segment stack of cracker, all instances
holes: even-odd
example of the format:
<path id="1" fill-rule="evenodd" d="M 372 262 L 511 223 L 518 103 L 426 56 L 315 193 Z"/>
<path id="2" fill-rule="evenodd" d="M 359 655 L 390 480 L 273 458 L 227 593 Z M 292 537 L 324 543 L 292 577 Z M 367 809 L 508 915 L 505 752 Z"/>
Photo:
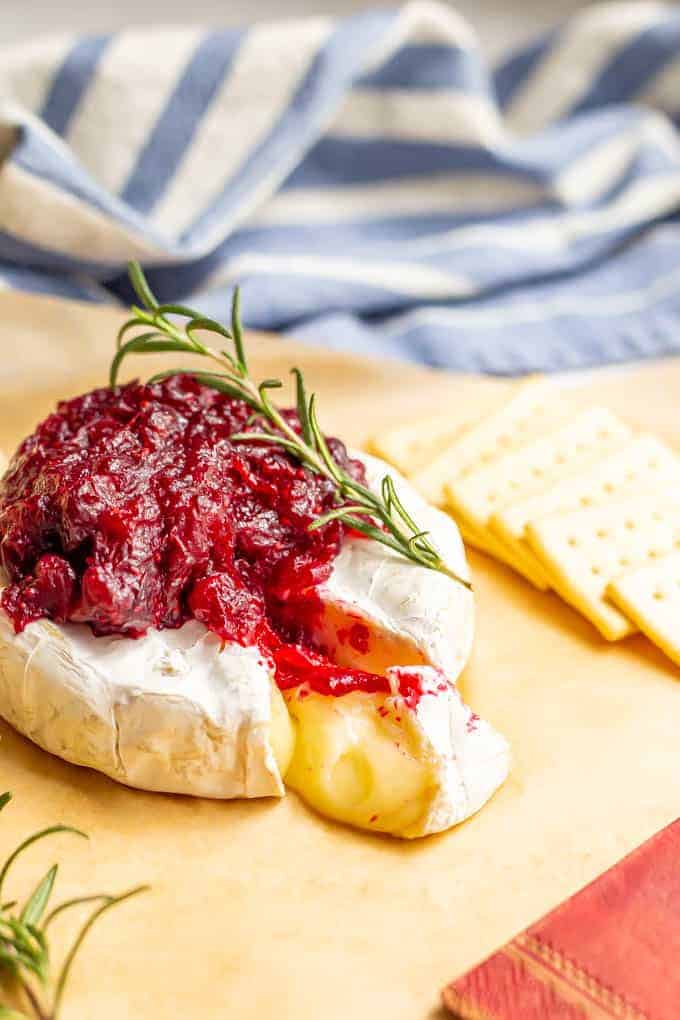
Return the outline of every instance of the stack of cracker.
<path id="1" fill-rule="evenodd" d="M 466 542 L 506 563 L 541 590 L 553 589 L 591 621 L 606 639 L 616 641 L 640 629 L 680 665 L 680 456 L 652 434 L 638 434 L 604 407 L 579 407 L 550 381 L 527 382 L 502 406 L 483 419 L 454 430 L 445 415 L 397 427 L 372 439 L 371 450 L 405 473 L 428 500 L 448 511 L 456 519 Z"/>

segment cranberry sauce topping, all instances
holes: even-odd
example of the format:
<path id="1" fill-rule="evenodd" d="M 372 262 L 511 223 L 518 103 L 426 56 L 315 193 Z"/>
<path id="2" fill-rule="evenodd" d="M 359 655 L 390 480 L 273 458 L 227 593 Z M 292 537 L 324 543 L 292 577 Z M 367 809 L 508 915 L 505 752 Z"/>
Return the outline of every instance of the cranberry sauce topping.
<path id="1" fill-rule="evenodd" d="M 386 678 L 334 666 L 310 645 L 307 626 L 321 606 L 315 589 L 329 575 L 343 539 L 344 525 L 334 521 L 310 533 L 309 523 L 333 506 L 333 485 L 308 471 L 275 444 L 232 443 L 231 434 L 248 428 L 249 406 L 200 384 L 188 375 L 176 375 L 162 382 L 97 390 L 63 403 L 20 445 L 0 486 L 0 558 L 10 580 L 1 600 L 17 631 L 38 618 L 88 623 L 96 635 L 119 634 L 139 638 L 149 627 L 173 628 L 194 617 L 226 641 L 258 645 L 276 661 L 280 685 L 286 689 L 304 682 L 326 693 L 388 689 Z M 328 439 L 334 457 L 354 478 L 363 478 L 363 465 L 350 459 L 341 441 Z M 297 425 L 295 412 L 287 412 L 289 423 Z"/>

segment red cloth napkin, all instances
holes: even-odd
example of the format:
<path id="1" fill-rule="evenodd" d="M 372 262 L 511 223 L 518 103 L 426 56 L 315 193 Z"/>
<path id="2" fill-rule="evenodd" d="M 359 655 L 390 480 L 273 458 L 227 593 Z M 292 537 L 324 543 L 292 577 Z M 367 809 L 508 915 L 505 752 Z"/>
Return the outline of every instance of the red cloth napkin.
<path id="1" fill-rule="evenodd" d="M 653 1020 L 680 1020 L 680 823 L 679 819 L 461 978 L 451 983 L 443 992 L 443 1002 L 454 1016 L 467 1020 Z"/>

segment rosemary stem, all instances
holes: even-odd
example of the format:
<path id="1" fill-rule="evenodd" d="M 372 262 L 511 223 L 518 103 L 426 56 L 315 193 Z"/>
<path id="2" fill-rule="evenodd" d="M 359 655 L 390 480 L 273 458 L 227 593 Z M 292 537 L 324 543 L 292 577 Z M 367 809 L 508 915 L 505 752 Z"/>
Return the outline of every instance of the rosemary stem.
<path id="1" fill-rule="evenodd" d="M 21 988 L 33 1011 L 37 1020 L 51 1020 L 48 1014 L 44 1011 L 36 994 L 29 984 L 23 977 L 19 979 Z"/>

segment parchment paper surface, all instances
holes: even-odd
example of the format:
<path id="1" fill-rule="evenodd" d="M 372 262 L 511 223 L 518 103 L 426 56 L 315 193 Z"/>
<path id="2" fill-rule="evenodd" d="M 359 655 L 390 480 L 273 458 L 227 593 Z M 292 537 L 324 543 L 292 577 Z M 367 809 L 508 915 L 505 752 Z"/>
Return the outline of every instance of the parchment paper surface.
<path id="1" fill-rule="evenodd" d="M 61 819 L 91 832 L 90 845 L 63 836 L 35 848 L 17 868 L 7 893 L 20 894 L 55 860 L 64 860 L 58 890 L 64 898 L 88 891 L 117 891 L 146 880 L 153 892 L 111 913 L 95 931 L 73 975 L 63 1020 L 278 1018 L 285 1020 L 421 1020 L 439 1017 L 439 988 L 677 816 L 680 806 L 680 686 L 676 669 L 640 636 L 612 647 L 553 595 L 538 593 L 506 569 L 473 552 L 471 558 L 478 601 L 478 627 L 474 656 L 461 685 L 470 705 L 510 738 L 515 762 L 509 782 L 479 815 L 453 832 L 412 844 L 363 835 L 326 822 L 306 809 L 292 793 L 282 802 L 222 803 L 139 793 L 48 756 L 0 724 L 0 787 L 14 791 L 15 803 L 0 817 L 0 847 L 3 853 L 28 832 Z M 105 382 L 118 312 L 40 298 L 0 295 L 0 445 L 8 451 L 59 398 Z M 441 375 L 401 364 L 379 364 L 269 338 L 252 339 L 254 371 L 284 377 L 292 363 L 300 364 L 320 398 L 323 426 L 358 444 L 378 425 L 445 407 L 463 422 L 499 400 L 509 383 Z M 649 428 L 680 444 L 680 366 L 680 361 L 591 376 L 586 388 L 637 425 Z M 141 375 L 153 371 L 146 359 L 138 362 Z"/>

